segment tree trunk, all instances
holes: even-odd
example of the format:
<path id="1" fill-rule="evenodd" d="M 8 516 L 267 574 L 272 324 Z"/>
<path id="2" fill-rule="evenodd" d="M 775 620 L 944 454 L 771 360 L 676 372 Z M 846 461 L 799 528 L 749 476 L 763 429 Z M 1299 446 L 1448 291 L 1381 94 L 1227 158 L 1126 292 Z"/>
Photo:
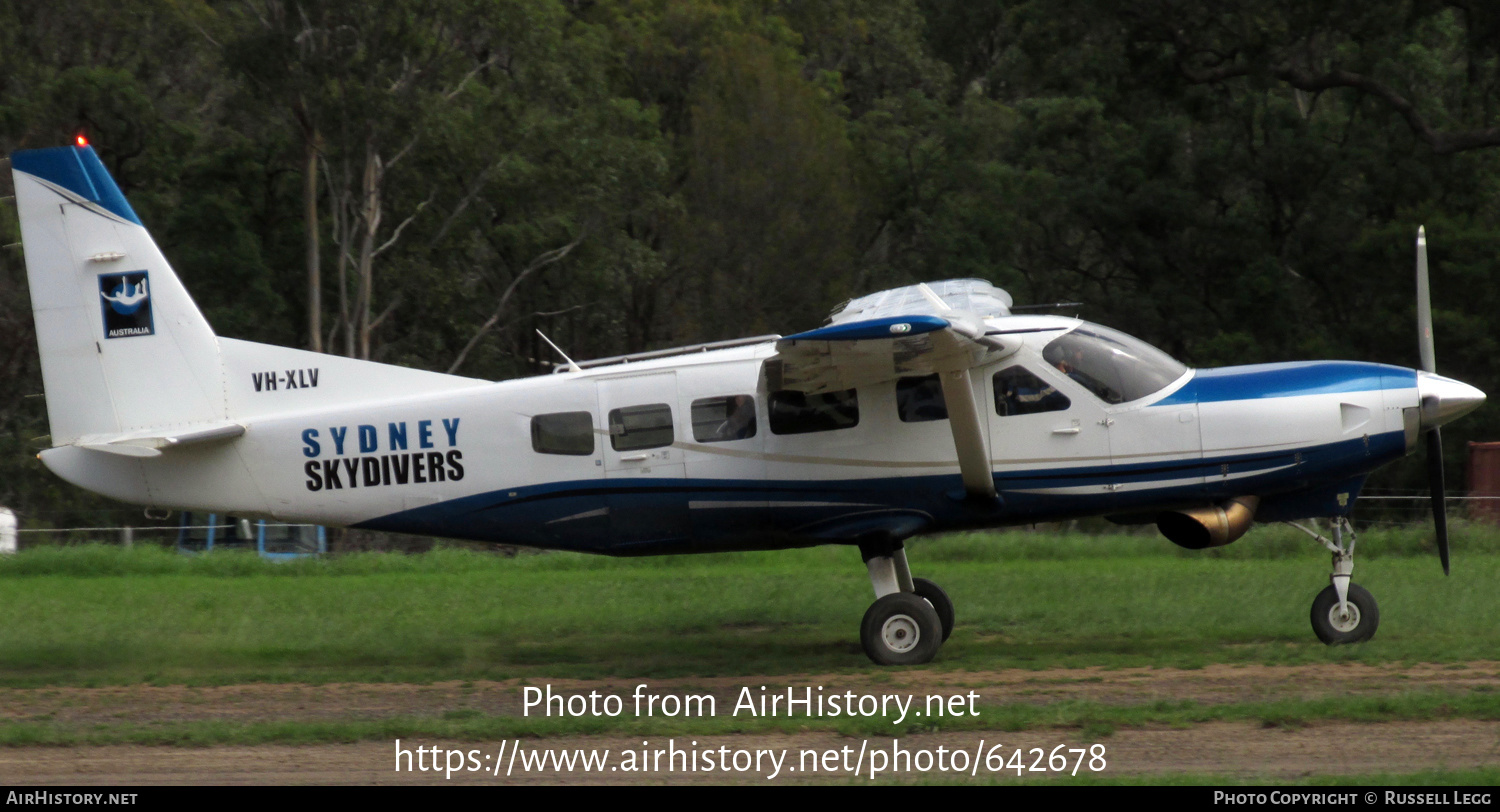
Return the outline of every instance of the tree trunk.
<path id="1" fill-rule="evenodd" d="M 367 141 L 366 164 L 362 183 L 361 240 L 357 263 L 358 280 L 354 315 L 357 320 L 358 359 L 370 359 L 371 310 L 373 295 L 373 263 L 375 248 L 374 241 L 380 225 L 381 215 L 380 189 L 381 183 L 381 162 L 373 138 Z"/>
<path id="2" fill-rule="evenodd" d="M 321 279 L 318 210 L 317 200 L 318 194 L 318 134 L 314 131 L 305 131 L 305 151 L 304 205 L 306 236 L 307 310 L 309 341 L 309 350 L 316 352 L 323 352 L 321 318 Z"/>

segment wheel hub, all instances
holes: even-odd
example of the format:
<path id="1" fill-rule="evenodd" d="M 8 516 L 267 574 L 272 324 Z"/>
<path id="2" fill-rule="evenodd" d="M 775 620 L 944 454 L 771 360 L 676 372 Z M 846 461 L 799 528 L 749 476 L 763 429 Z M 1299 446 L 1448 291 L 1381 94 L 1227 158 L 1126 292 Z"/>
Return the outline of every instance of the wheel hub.
<path id="1" fill-rule="evenodd" d="M 1359 608 L 1352 602 L 1346 602 L 1346 611 L 1341 612 L 1339 606 L 1336 602 L 1329 610 L 1329 623 L 1336 630 L 1342 633 L 1352 632 L 1359 627 L 1361 618 Z"/>
<path id="2" fill-rule="evenodd" d="M 921 637 L 920 629 L 915 619 L 907 615 L 901 614 L 887 619 L 882 626 L 881 633 L 882 642 L 890 650 L 897 653 L 904 653 L 916 647 Z"/>

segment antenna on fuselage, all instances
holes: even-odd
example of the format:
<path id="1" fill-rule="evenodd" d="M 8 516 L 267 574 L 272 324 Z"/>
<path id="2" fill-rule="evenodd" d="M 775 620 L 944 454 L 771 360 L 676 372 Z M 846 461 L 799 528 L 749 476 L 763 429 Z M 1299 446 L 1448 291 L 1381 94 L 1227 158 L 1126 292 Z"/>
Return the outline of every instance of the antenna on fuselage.
<path id="1" fill-rule="evenodd" d="M 582 369 L 565 353 L 539 329 L 536 329 L 537 334 L 560 356 L 566 361 L 569 371 L 574 372 L 578 372 Z"/>
<path id="2" fill-rule="evenodd" d="M 1010 311 L 1027 311 L 1056 309 L 1081 308 L 1086 304 L 1082 302 L 1055 302 L 1057 303 L 1011 306 Z"/>

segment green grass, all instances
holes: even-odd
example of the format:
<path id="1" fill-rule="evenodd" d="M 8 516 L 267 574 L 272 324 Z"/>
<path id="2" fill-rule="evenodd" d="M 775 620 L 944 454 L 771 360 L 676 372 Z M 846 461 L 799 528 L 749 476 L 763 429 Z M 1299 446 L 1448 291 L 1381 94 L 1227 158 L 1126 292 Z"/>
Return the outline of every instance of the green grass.
<path id="1" fill-rule="evenodd" d="M 18 555 L 0 557 L 0 578 L 33 575 L 75 575 L 80 576 L 181 574 L 225 577 L 272 575 L 289 577 L 394 573 L 456 573 L 482 571 L 552 571 L 695 568 L 710 560 L 753 565 L 799 555 L 833 568 L 848 569 L 852 548 L 827 546 L 810 550 L 702 556 L 668 556 L 628 559 L 561 553 L 504 557 L 457 547 L 419 555 L 363 553 L 272 562 L 229 550 L 206 555 L 182 555 L 166 548 L 144 545 L 132 548 L 98 544 L 31 546 Z M 1070 561 L 1121 558 L 1175 558 L 1187 560 L 1312 560 L 1323 555 L 1323 548 L 1296 529 L 1279 524 L 1255 527 L 1243 540 L 1223 548 L 1200 551 L 1183 550 L 1166 541 L 1150 525 L 1097 534 L 1018 530 L 967 532 L 910 541 L 915 566 L 946 562 Z M 1418 524 L 1361 531 L 1356 552 L 1360 561 L 1391 557 L 1436 556 L 1431 526 Z M 1449 521 L 1455 555 L 1500 554 L 1500 528 L 1454 519 Z M 852 573 L 863 573 L 856 561 Z"/>
<path id="2" fill-rule="evenodd" d="M 181 555 L 157 549 L 84 546 L 31 549 L 0 561 L 0 685 L 424 680 L 526 677 L 666 677 L 872 670 L 858 646 L 857 626 L 872 596 L 856 551 L 846 548 L 642 559 L 614 559 L 558 553 L 507 558 L 455 549 L 421 555 L 367 554 L 271 563 L 243 554 Z M 1469 526 L 1456 533 L 1454 577 L 1444 579 L 1434 557 L 1423 555 L 1420 530 L 1369 533 L 1360 541 L 1355 578 L 1380 600 L 1382 623 L 1377 639 L 1362 646 L 1329 649 L 1313 639 L 1306 616 L 1314 595 L 1327 584 L 1327 553 L 1269 527 L 1222 551 L 1184 553 L 1159 538 L 1134 535 L 1088 537 L 1034 533 L 976 534 L 913 542 L 909 550 L 916 573 L 944 585 L 958 606 L 959 626 L 931 669 L 1159 666 L 1196 667 L 1212 662 L 1262 663 L 1492 660 L 1500 646 L 1500 533 Z"/>
<path id="3" fill-rule="evenodd" d="M 1434 691 L 1385 696 L 1208 704 L 1167 699 L 1135 706 L 1071 700 L 1047 704 L 978 704 L 978 715 L 897 721 L 895 716 L 851 717 L 763 717 L 731 714 L 732 706 L 721 705 L 716 716 L 691 718 L 636 717 L 628 713 L 618 717 L 527 717 L 470 712 L 435 716 L 398 716 L 376 719 L 244 721 L 170 721 L 155 723 L 69 723 L 50 720 L 12 720 L 0 725 L 0 746 L 64 746 L 121 744 L 189 746 L 281 744 L 303 745 L 420 738 L 450 741 L 493 741 L 512 738 L 544 738 L 581 735 L 700 736 L 828 731 L 852 738 L 879 736 L 901 737 L 936 732 L 1072 729 L 1071 743 L 1106 741 L 1117 729 L 1156 726 L 1184 727 L 1209 722 L 1249 722 L 1268 727 L 1295 728 L 1332 720 L 1369 723 L 1450 719 L 1500 720 L 1500 696 Z"/>

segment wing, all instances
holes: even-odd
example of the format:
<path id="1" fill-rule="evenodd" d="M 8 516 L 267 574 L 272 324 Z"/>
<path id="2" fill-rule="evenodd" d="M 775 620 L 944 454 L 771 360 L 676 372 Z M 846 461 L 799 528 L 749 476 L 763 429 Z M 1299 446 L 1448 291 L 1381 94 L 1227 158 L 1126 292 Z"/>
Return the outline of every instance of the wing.
<path id="1" fill-rule="evenodd" d="M 777 355 L 766 367 L 770 390 L 790 389 L 813 393 L 843 390 L 912 376 L 939 375 L 965 489 L 971 497 L 993 500 L 996 495 L 980 411 L 974 398 L 970 370 L 1015 352 L 1021 345 L 1019 338 L 986 332 L 985 315 L 1008 315 L 1009 296 L 979 280 L 961 280 L 930 286 L 924 284 L 885 292 L 854 301 L 835 314 L 833 325 L 785 337 L 777 342 Z M 991 294 L 983 303 L 991 313 L 957 309 L 954 304 L 975 304 L 975 292 Z M 942 295 L 932 288 L 941 286 Z"/>

